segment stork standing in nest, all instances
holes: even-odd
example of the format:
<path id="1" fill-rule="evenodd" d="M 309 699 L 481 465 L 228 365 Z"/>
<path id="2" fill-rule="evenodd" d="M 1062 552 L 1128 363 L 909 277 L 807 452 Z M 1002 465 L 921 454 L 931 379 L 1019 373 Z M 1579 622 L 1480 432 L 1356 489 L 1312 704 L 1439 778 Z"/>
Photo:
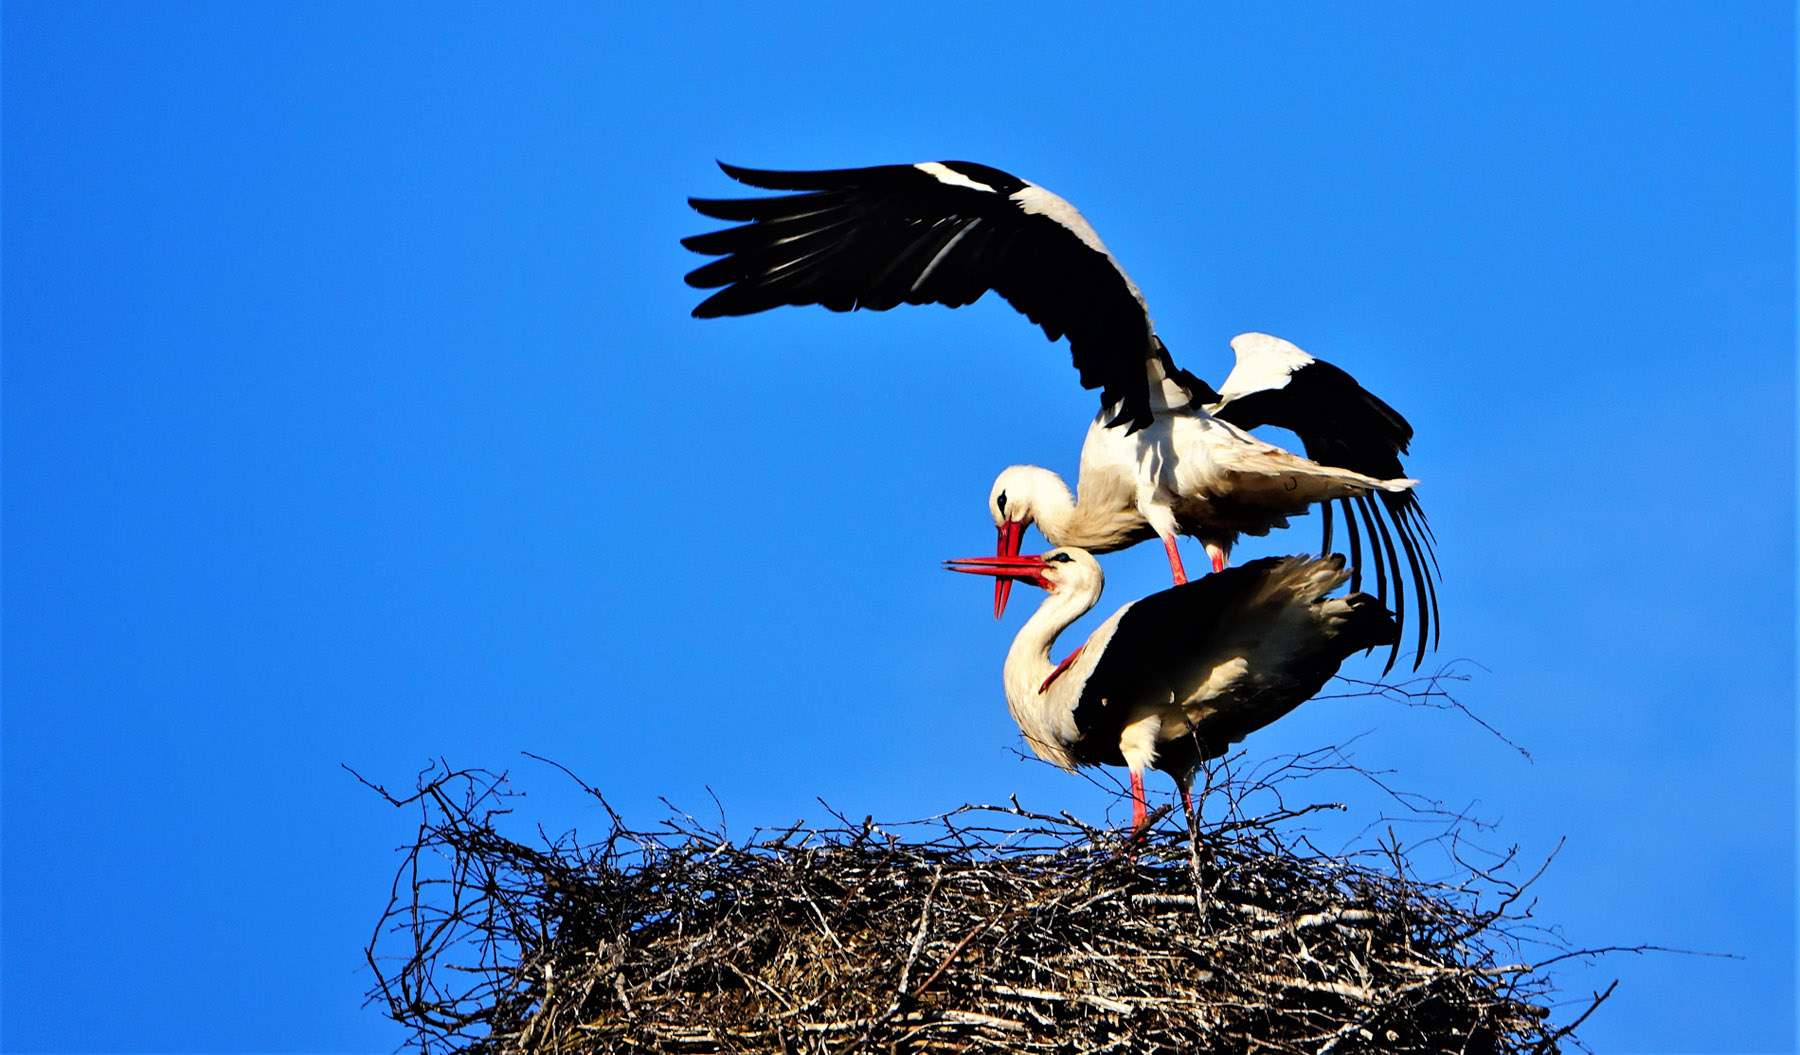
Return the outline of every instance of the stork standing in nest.
<path id="1" fill-rule="evenodd" d="M 1120 608 L 1059 666 L 1050 660 L 1056 637 L 1098 602 L 1105 579 L 1097 561 L 1083 549 L 1062 546 L 1040 556 L 993 556 L 947 561 L 952 570 L 1032 583 L 1049 594 L 1016 636 L 1004 662 L 1003 679 L 1010 712 L 1036 755 L 1071 771 L 1081 765 L 1124 765 L 1130 772 L 1134 826 L 1148 823 L 1143 774 L 1150 767 L 1172 774 L 1191 812 L 1191 785 L 1201 762 L 1223 755 L 1229 746 L 1285 715 L 1319 691 L 1349 655 L 1398 638 L 1394 617 L 1374 597 L 1362 592 L 1335 599 L 1327 595 L 1349 579 L 1342 556 L 1263 558 L 1154 594 Z"/>

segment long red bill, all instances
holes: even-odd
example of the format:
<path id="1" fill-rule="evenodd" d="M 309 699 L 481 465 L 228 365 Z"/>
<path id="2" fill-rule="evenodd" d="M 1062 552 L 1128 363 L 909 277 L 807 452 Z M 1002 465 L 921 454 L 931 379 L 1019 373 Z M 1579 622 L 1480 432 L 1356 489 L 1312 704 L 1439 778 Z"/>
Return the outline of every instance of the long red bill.
<path id="1" fill-rule="evenodd" d="M 1042 557 L 1034 555 L 1023 556 L 1010 555 L 958 559 L 945 562 L 946 569 L 954 571 L 995 576 L 1003 586 L 1015 581 L 1029 582 L 1041 588 L 1049 588 L 1050 582 L 1042 574 L 1047 564 Z M 997 591 L 995 613 L 997 619 L 1003 610 L 1006 596 Z"/>
<path id="2" fill-rule="evenodd" d="M 998 527 L 996 555 L 1003 557 L 1014 557 L 1019 554 L 1025 529 L 1025 522 L 1007 520 Z M 1014 579 L 1001 578 L 996 581 L 995 592 L 995 619 L 1000 618 L 1008 601 Z"/>

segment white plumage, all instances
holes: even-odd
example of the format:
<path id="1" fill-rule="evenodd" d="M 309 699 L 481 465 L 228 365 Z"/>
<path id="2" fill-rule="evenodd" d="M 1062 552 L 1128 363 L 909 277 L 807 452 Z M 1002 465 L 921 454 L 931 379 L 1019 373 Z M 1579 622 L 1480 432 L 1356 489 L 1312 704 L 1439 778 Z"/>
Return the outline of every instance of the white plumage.
<path id="1" fill-rule="evenodd" d="M 1130 771 L 1136 824 L 1147 818 L 1142 775 L 1150 767 L 1170 772 L 1186 796 L 1197 766 L 1311 698 L 1353 652 L 1393 641 L 1398 633 L 1390 614 L 1367 593 L 1332 599 L 1328 594 L 1349 579 L 1341 556 L 1265 558 L 1126 604 L 1097 628 L 1075 654 L 1058 667 L 1050 658 L 1057 636 L 1098 601 L 1105 581 L 1098 562 L 1082 548 L 1060 547 L 1040 556 L 984 557 L 948 562 L 951 569 L 1033 583 L 1049 594 L 1015 637 L 1004 664 L 1003 678 L 1009 711 L 1036 755 L 1068 769 L 1093 764 L 1125 765 Z"/>
<path id="2" fill-rule="evenodd" d="M 1401 550 L 1413 574 L 1421 660 L 1436 613 L 1429 532 L 1398 459 L 1412 436 L 1410 424 L 1343 372 L 1274 337 L 1247 333 L 1232 342 L 1239 358 L 1223 395 L 1174 363 L 1152 324 L 1143 295 L 1085 218 L 1066 199 L 1001 170 L 967 161 L 932 162 L 816 172 L 785 172 L 721 166 L 729 176 L 755 187 L 801 193 L 751 199 L 689 199 L 698 212 L 741 225 L 683 240 L 688 248 L 718 257 L 687 275 L 689 285 L 715 291 L 693 311 L 699 317 L 748 314 L 783 305 L 818 304 L 833 310 L 885 310 L 902 303 L 968 304 L 993 289 L 1055 339 L 1066 337 L 1083 386 L 1102 389 L 1100 413 L 1088 430 L 1075 494 L 1043 470 L 1013 484 L 1005 473 L 990 494 L 1003 555 L 1017 553 L 1025 524 L 1037 522 L 1050 542 L 1106 551 L 1160 536 L 1177 584 L 1186 578 L 1175 539 L 1183 533 L 1202 539 L 1216 571 L 1240 534 L 1263 534 L 1317 504 L 1324 509 L 1324 552 L 1332 548 L 1331 502 L 1341 506 L 1355 584 L 1360 582 L 1365 533 L 1378 596 L 1387 597 L 1390 568 L 1396 614 L 1406 612 L 1399 571 Z M 1248 437 L 1244 430 L 1265 424 L 1289 428 L 1301 437 L 1307 458 Z"/>

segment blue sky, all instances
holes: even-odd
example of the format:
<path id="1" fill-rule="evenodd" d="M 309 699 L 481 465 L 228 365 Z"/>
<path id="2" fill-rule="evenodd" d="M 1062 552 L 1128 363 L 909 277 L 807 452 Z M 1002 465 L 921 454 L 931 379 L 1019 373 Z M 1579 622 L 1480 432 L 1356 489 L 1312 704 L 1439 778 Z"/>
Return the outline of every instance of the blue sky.
<path id="1" fill-rule="evenodd" d="M 1238 331 L 1271 331 L 1349 369 L 1416 425 L 1412 471 L 1440 543 L 1444 660 L 1468 660 L 1459 699 L 1532 753 L 1530 762 L 1458 715 L 1365 699 L 1318 701 L 1247 742 L 1252 759 L 1345 741 L 1393 783 L 1497 821 L 1491 843 L 1535 860 L 1563 846 L 1537 890 L 1536 919 L 1582 945 L 1660 944 L 1742 957 L 1620 956 L 1562 974 L 1571 998 L 1622 980 L 1583 1034 L 1598 1052 L 1790 1051 L 1794 1032 L 1794 17 L 1790 5 L 1171 5 L 1124 16 L 1063 5 L 770 6 L 11 4 L 4 8 L 4 1048 L 13 1051 L 382 1051 L 402 1037 L 362 1002 L 361 953 L 410 826 L 338 768 L 401 785 L 433 758 L 515 772 L 530 821 L 598 830 L 602 819 L 530 750 L 567 764 L 635 820 L 720 799 L 733 832 L 839 810 L 899 820 L 1006 795 L 1100 819 L 1123 811 L 1090 783 L 1015 758 L 998 668 L 1019 616 L 994 624 L 984 587 L 937 564 L 990 549 L 987 485 L 1014 461 L 1072 471 L 1092 399 L 1056 348 L 1002 303 L 839 316 L 815 309 L 697 322 L 680 237 L 712 228 L 683 199 L 735 193 L 712 160 L 797 169 L 955 158 L 993 164 L 1050 187 L 1080 206 L 1142 288 L 1177 362 L 1218 382 Z M 1107 558 L 1107 610 L 1167 584 L 1160 552 L 1145 546 Z M 1353 829 L 1392 809 L 1368 788 L 1346 788 Z M 1237 557 L 1311 547 L 1317 527 L 1304 524 Z"/>

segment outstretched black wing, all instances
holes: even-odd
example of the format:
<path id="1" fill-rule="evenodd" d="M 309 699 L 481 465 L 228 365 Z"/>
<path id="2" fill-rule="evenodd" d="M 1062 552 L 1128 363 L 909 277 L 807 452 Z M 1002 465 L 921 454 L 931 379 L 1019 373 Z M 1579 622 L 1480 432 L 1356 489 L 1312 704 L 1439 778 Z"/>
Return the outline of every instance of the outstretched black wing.
<path id="1" fill-rule="evenodd" d="M 757 188 L 801 193 L 748 199 L 689 199 L 699 213 L 743 225 L 682 240 L 684 247 L 720 257 L 685 276 L 695 288 L 718 289 L 692 312 L 698 317 L 752 314 L 782 305 L 818 304 L 834 311 L 886 310 L 902 303 L 962 306 L 993 289 L 1055 340 L 1067 335 L 1083 387 L 1102 389 L 1103 406 L 1121 405 L 1110 425 L 1129 421 L 1132 432 L 1151 423 L 1146 359 L 1167 356 L 1153 336 L 1141 294 L 1081 215 L 1063 199 L 1033 184 L 986 165 L 955 161 L 809 172 L 753 170 L 720 163 L 727 175 Z"/>
<path id="2" fill-rule="evenodd" d="M 1406 453 L 1414 432 L 1407 420 L 1341 369 L 1305 353 L 1288 342 L 1260 334 L 1246 334 L 1232 340 L 1239 361 L 1219 391 L 1223 403 L 1214 416 L 1245 429 L 1267 424 L 1291 430 L 1301 439 L 1307 457 L 1323 465 L 1351 470 L 1382 480 L 1406 476 L 1399 457 Z M 1406 609 L 1400 558 L 1403 552 L 1418 606 L 1416 671 L 1428 646 L 1436 647 L 1439 627 L 1434 538 L 1413 490 L 1339 499 L 1352 567 L 1352 591 L 1362 588 L 1362 547 L 1366 534 L 1377 598 L 1389 602 L 1388 579 L 1393 579 L 1392 602 L 1396 620 L 1404 625 Z M 1334 522 L 1331 505 L 1322 506 L 1323 554 L 1332 552 Z M 1400 647 L 1395 641 L 1386 668 L 1392 669 Z"/>

